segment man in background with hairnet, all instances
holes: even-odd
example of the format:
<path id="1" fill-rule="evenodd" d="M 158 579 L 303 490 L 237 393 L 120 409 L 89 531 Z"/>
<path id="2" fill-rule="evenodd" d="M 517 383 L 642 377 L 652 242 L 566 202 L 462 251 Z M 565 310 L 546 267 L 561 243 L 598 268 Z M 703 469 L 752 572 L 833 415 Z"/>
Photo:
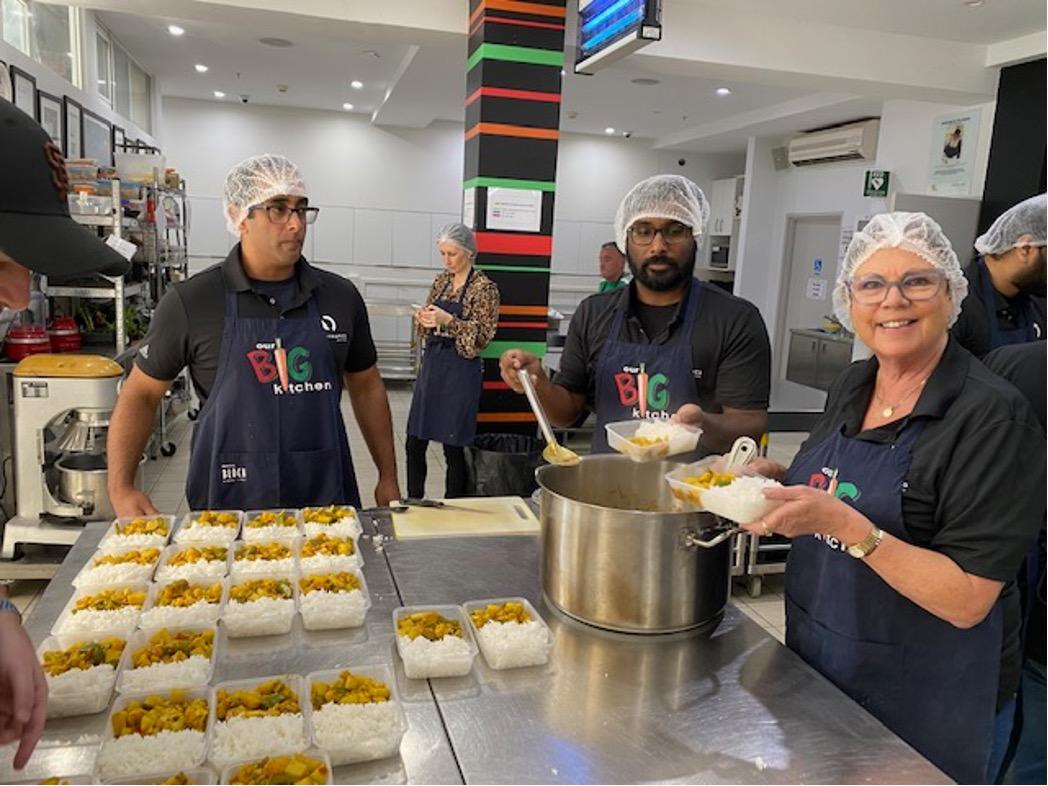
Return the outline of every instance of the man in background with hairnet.
<path id="1" fill-rule="evenodd" d="M 598 416 L 591 449 L 595 453 L 609 452 L 604 424 L 634 419 L 677 420 L 702 427 L 701 452 L 726 452 L 741 434 L 759 438 L 766 428 L 770 381 L 770 347 L 766 329 L 756 306 L 692 277 L 699 243 L 706 228 L 710 207 L 698 185 L 679 175 L 659 175 L 638 183 L 624 198 L 615 217 L 616 243 L 624 253 L 633 278 L 627 287 L 584 299 L 571 320 L 559 370 L 551 382 L 536 356 L 520 350 L 508 350 L 500 359 L 502 379 L 515 391 L 523 391 L 516 370 L 527 369 L 551 421 L 563 427 L 572 424 L 588 407 Z"/>
<path id="2" fill-rule="evenodd" d="M 251 509 L 361 503 L 340 405 L 343 386 L 348 391 L 356 419 L 379 473 L 374 497 L 381 506 L 399 497 L 389 403 L 379 374 L 365 306 L 355 286 L 344 278 L 312 267 L 301 255 L 308 225 L 315 222 L 320 209 L 309 206 L 308 192 L 297 168 L 283 156 L 262 155 L 240 162 L 226 176 L 223 204 L 228 227 L 240 240 L 223 262 L 177 285 L 162 298 L 114 410 L 108 435 L 109 489 L 118 516 L 156 513 L 151 500 L 133 485 L 134 472 L 151 430 L 157 407 L 174 378 L 187 366 L 203 404 L 193 436 L 186 491 L 190 509 Z"/>
<path id="3" fill-rule="evenodd" d="M 964 347 L 978 357 L 1005 345 L 1045 339 L 1046 319 L 1046 194 L 1040 194 L 1015 205 L 1000 216 L 973 244 L 982 257 L 972 262 L 965 271 L 970 284 L 968 297 L 964 300 L 960 317 L 950 332 Z"/>

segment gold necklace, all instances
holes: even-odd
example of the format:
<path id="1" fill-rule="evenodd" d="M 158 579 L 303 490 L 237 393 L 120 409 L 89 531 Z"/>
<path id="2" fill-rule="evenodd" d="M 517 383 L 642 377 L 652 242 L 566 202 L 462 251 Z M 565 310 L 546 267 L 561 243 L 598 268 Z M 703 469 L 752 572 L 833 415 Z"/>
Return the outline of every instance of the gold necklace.
<path id="1" fill-rule="evenodd" d="M 878 404 L 886 405 L 881 411 L 882 417 L 887 418 L 892 417 L 896 409 L 902 405 L 910 396 L 914 392 L 921 388 L 925 383 L 927 379 L 922 379 L 914 387 L 910 388 L 898 402 L 894 404 L 890 404 L 878 394 L 875 386 L 874 393 L 874 397 Z"/>

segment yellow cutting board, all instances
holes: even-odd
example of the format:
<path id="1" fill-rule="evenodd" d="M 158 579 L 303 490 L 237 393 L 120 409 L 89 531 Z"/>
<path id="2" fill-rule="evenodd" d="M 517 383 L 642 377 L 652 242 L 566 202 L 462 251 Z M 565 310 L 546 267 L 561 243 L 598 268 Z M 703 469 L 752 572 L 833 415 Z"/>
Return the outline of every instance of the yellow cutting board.
<path id="1" fill-rule="evenodd" d="M 392 513 L 394 529 L 397 539 L 404 539 L 473 536 L 493 536 L 531 534 L 539 532 L 539 522 L 523 499 L 517 496 L 501 497 L 474 497 L 444 500 L 449 505 L 458 505 L 471 511 L 448 508 L 410 507 L 405 513 Z"/>

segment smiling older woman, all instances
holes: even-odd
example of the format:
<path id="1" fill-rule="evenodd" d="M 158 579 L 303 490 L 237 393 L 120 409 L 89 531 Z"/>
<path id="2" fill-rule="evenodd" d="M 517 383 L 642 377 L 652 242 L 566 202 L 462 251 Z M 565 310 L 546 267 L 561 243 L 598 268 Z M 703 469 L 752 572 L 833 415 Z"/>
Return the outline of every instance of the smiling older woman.
<path id="1" fill-rule="evenodd" d="M 785 476 L 787 487 L 764 492 L 783 504 L 762 520 L 745 526 L 758 534 L 776 533 L 793 538 L 786 576 L 787 645 L 958 782 L 985 782 L 994 768 L 989 759 L 996 735 L 1009 720 L 1019 672 L 1018 601 L 1011 582 L 1044 516 L 1045 443 L 1031 410 L 1019 393 L 987 370 L 947 334 L 968 288 L 953 250 L 937 223 L 920 212 L 877 215 L 853 238 L 841 267 L 834 296 L 836 314 L 874 352 L 871 359 L 851 365 L 832 385 L 824 413 L 788 470 L 767 463 L 762 471 Z"/>

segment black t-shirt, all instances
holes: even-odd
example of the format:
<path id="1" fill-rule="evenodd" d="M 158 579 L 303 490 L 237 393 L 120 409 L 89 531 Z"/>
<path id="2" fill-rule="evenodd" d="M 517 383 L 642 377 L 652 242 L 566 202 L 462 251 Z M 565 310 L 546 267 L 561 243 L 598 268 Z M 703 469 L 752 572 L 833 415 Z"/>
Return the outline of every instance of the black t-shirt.
<path id="1" fill-rule="evenodd" d="M 691 336 L 693 371 L 699 403 L 705 411 L 717 413 L 725 406 L 740 409 L 767 409 L 769 399 L 771 352 L 766 328 L 758 310 L 753 304 L 700 281 L 701 297 Z M 634 343 L 664 344 L 675 338 L 682 325 L 688 296 L 675 306 L 655 307 L 642 305 L 635 296 L 636 282 L 615 291 L 590 296 L 580 304 L 571 321 L 555 382 L 576 393 L 584 394 L 589 407 L 594 407 L 596 375 L 599 358 L 617 309 L 627 308 L 620 339 Z"/>
<path id="2" fill-rule="evenodd" d="M 969 291 L 964 301 L 957 321 L 951 329 L 951 333 L 961 345 L 974 355 L 981 358 L 990 351 L 990 328 L 983 299 L 978 268 L 981 261 L 977 259 L 967 266 L 964 272 L 969 284 Z M 1044 340 L 1046 333 L 1046 302 L 1044 297 L 1022 294 L 1013 298 L 1006 298 L 994 289 L 994 309 L 997 315 L 999 330 L 1010 330 L 1019 328 L 1023 314 L 1033 321 L 1038 338 Z"/>
<path id="3" fill-rule="evenodd" d="M 1002 591 L 1005 621 L 999 703 L 1015 694 L 1021 666 L 1019 597 L 1013 582 L 1020 565 L 1036 536 L 1044 515 L 1045 439 L 1032 409 L 1017 391 L 983 366 L 952 338 L 938 366 L 929 378 L 909 419 L 923 419 L 924 425 L 914 447 L 902 503 L 903 523 L 914 544 L 946 555 L 967 573 L 1007 583 Z M 851 364 L 832 384 L 823 413 L 800 451 L 827 439 L 843 422 L 846 435 L 872 442 L 891 443 L 906 419 L 858 433 L 872 392 L 878 364 L 876 358 Z"/>
<path id="4" fill-rule="evenodd" d="M 277 282 L 250 281 L 245 275 L 240 260 L 240 248 L 238 244 L 224 261 L 174 286 L 160 301 L 134 362 L 146 374 L 156 379 L 171 380 L 187 365 L 196 390 L 202 401 L 210 394 L 217 373 L 225 313 L 226 288 L 237 293 L 237 305 L 240 316 L 247 318 L 307 318 L 309 297 L 314 296 L 338 368 L 351 373 L 366 370 L 375 364 L 377 358 L 365 305 L 356 287 L 345 278 L 311 267 L 304 258 L 298 261 L 293 279 Z"/>

